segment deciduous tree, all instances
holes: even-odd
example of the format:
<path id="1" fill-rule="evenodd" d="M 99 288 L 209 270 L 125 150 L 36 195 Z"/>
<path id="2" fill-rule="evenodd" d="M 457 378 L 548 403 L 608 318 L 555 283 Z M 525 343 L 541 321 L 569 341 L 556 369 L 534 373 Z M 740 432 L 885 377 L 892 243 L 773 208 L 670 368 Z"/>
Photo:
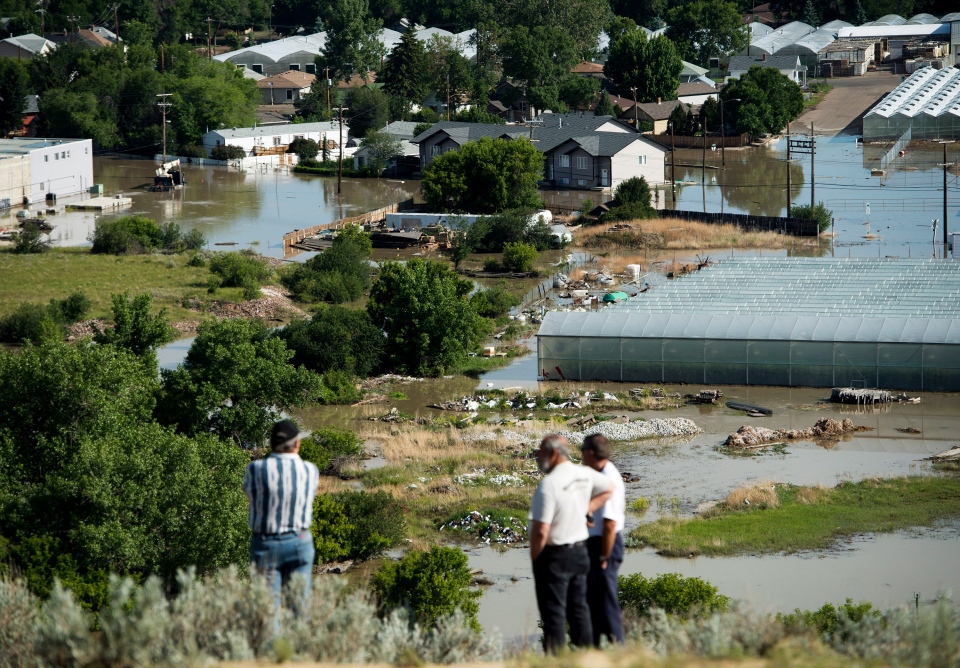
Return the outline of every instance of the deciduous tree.
<path id="1" fill-rule="evenodd" d="M 798 117 L 803 110 L 803 94 L 798 85 L 792 80 L 775 69 L 753 66 L 741 77 L 728 83 L 720 94 L 723 102 L 729 101 L 725 108 L 727 118 L 736 128 L 737 132 L 750 134 L 754 136 L 780 132 L 788 122 Z"/>
<path id="2" fill-rule="evenodd" d="M 653 102 L 658 99 L 667 100 L 675 99 L 679 83 L 679 75 L 683 68 L 681 60 L 673 43 L 665 36 L 657 36 L 649 40 L 640 28 L 627 32 L 611 44 L 608 58 L 604 66 L 604 73 L 621 89 L 636 88 L 637 101 L 642 102 Z"/>
<path id="3" fill-rule="evenodd" d="M 8 133 L 22 128 L 24 115 L 27 105 L 26 97 L 30 91 L 29 77 L 25 68 L 21 62 L 12 58 L 0 58 L 0 136 L 4 136 Z"/>
<path id="4" fill-rule="evenodd" d="M 542 202 L 538 189 L 538 182 L 543 176 L 544 157 L 532 143 L 523 138 L 514 140 L 482 138 L 478 141 L 466 143 L 457 150 L 435 157 L 424 170 L 421 193 L 430 206 L 442 210 L 471 213 L 491 213 L 513 209 L 538 208 Z"/>
<path id="5" fill-rule="evenodd" d="M 439 375 L 466 360 L 467 353 L 475 349 L 486 330 L 486 321 L 477 314 L 468 297 L 473 284 L 462 279 L 443 264 L 416 258 L 405 263 L 388 262 L 381 265 L 380 275 L 373 287 L 367 309 L 374 324 L 384 331 L 387 341 L 386 367 L 400 373 L 423 375 Z"/>
<path id="6" fill-rule="evenodd" d="M 363 147 L 369 150 L 370 154 L 370 167 L 373 172 L 378 175 L 385 169 L 390 160 L 402 154 L 402 141 L 394 136 L 381 131 L 368 131 L 363 141 Z"/>
<path id="7" fill-rule="evenodd" d="M 726 0 L 691 0 L 670 10 L 667 19 L 668 26 L 666 34 L 676 45 L 681 57 L 707 67 L 710 57 L 719 57 L 729 53 L 743 49 L 746 45 L 746 36 L 737 5 Z"/>
<path id="8" fill-rule="evenodd" d="M 556 27 L 536 26 L 532 30 L 523 25 L 519 25 L 509 32 L 502 45 L 503 68 L 506 75 L 522 82 L 526 97 L 537 110 L 549 109 L 563 111 L 559 97 L 561 84 L 571 75 L 571 70 L 579 61 L 575 42 L 566 32 Z"/>
<path id="9" fill-rule="evenodd" d="M 346 81 L 355 73 L 359 73 L 365 79 L 369 71 L 378 69 L 386 50 L 377 38 L 383 22 L 370 16 L 368 0 L 335 0 L 329 4 L 325 17 L 326 33 L 325 47 L 317 58 L 318 69 L 329 66 L 332 79 Z"/>
<path id="10" fill-rule="evenodd" d="M 507 6 L 509 21 L 505 24 L 513 27 L 526 26 L 530 28 L 545 27 L 557 29 L 554 34 L 561 33 L 572 39 L 575 63 L 584 60 L 590 60 L 596 53 L 599 35 L 611 17 L 610 7 L 607 0 L 511 0 Z"/>
<path id="11" fill-rule="evenodd" d="M 347 94 L 345 115 L 349 122 L 351 134 L 358 137 L 365 137 L 368 131 L 382 129 L 390 120 L 390 99 L 381 89 L 364 86 L 352 88 Z"/>

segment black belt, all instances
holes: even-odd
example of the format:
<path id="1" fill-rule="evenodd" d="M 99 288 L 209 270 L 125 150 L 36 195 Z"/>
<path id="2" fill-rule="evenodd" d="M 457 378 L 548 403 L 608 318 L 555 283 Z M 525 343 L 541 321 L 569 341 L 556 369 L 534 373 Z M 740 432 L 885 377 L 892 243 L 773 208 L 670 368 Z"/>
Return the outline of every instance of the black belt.
<path id="1" fill-rule="evenodd" d="M 293 535 L 301 533 L 304 531 L 309 531 L 306 529 L 301 530 L 295 530 L 279 533 L 257 533 L 253 535 L 263 538 L 277 538 L 285 536 Z"/>
<path id="2" fill-rule="evenodd" d="M 581 541 L 576 543 L 559 545 L 547 545 L 544 549 L 552 550 L 557 551 L 563 551 L 573 549 L 586 547 L 588 541 Z"/>

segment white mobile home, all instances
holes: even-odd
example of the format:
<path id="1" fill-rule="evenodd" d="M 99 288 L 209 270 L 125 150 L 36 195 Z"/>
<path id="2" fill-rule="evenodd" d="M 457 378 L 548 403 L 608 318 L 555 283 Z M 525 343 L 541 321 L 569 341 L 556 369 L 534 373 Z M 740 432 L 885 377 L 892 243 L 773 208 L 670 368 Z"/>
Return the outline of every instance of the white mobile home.
<path id="1" fill-rule="evenodd" d="M 202 136 L 202 145 L 209 152 L 219 145 L 228 145 L 241 147 L 250 156 L 274 152 L 281 147 L 285 147 L 298 138 L 311 139 L 320 144 L 326 140 L 330 148 L 335 149 L 340 144 L 341 132 L 340 124 L 336 121 L 259 126 L 248 128 L 238 128 L 214 130 Z M 345 144 L 349 135 L 349 126 L 344 122 L 341 135 Z"/>

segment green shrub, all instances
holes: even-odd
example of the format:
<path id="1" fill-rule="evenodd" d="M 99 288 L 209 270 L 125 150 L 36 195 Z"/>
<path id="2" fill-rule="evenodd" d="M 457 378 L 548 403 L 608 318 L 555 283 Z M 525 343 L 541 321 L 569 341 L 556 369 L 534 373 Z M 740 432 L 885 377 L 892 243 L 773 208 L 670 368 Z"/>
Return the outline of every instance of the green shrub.
<path id="1" fill-rule="evenodd" d="M 318 495 L 314 507 L 314 521 L 311 528 L 318 551 L 317 561 L 329 561 L 342 558 L 363 560 L 378 556 L 388 549 L 398 544 L 404 537 L 406 524 L 402 507 L 391 495 L 382 491 L 371 493 L 360 491 L 352 491 L 329 495 Z"/>
<path id="2" fill-rule="evenodd" d="M 83 318 L 89 310 L 91 302 L 83 293 L 78 291 L 63 300 L 51 299 L 48 305 L 29 303 L 23 303 L 11 313 L 0 318 L 0 342 L 23 344 L 27 342 L 39 343 L 43 341 L 63 339 L 67 333 L 67 327 Z"/>
<path id="3" fill-rule="evenodd" d="M 510 309 L 520 304 L 520 299 L 506 288 L 505 283 L 502 282 L 496 286 L 475 292 L 471 297 L 471 301 L 474 305 L 479 315 L 489 318 L 496 318 L 507 314 Z"/>
<path id="4" fill-rule="evenodd" d="M 617 187 L 615 191 L 615 199 L 619 205 L 637 203 L 649 206 L 651 201 L 651 194 L 649 186 L 643 176 L 638 177 L 632 177 L 621 182 Z"/>
<path id="5" fill-rule="evenodd" d="M 809 205 L 791 205 L 791 217 L 797 219 L 817 220 L 820 232 L 824 232 L 830 228 L 833 214 L 832 210 L 827 209 L 823 202 L 819 202 L 814 208 Z"/>
<path id="6" fill-rule="evenodd" d="M 372 243 L 369 235 L 356 226 L 350 226 L 340 231 L 334 239 L 331 248 L 281 276 L 281 281 L 294 295 L 297 300 L 309 302 L 326 301 L 338 304 L 359 299 L 371 283 L 372 268 L 367 261 L 372 252 Z"/>
<path id="7" fill-rule="evenodd" d="M 211 151 L 211 158 L 218 160 L 234 160 L 246 158 L 247 154 L 242 147 L 230 145 L 216 145 Z"/>
<path id="8" fill-rule="evenodd" d="M 344 405 L 356 403 L 362 399 L 362 391 L 357 385 L 355 377 L 343 370 L 331 370 L 321 376 L 320 394 L 317 399 L 318 403 L 328 405 Z"/>
<path id="9" fill-rule="evenodd" d="M 688 616 L 707 614 L 724 611 L 729 607 L 730 599 L 718 593 L 718 589 L 702 579 L 695 577 L 685 578 L 678 574 L 669 573 L 650 580 L 639 574 L 619 577 L 618 598 L 623 609 L 632 611 L 638 615 L 645 615 L 652 609 L 660 609 L 669 614 Z"/>
<path id="10" fill-rule="evenodd" d="M 209 157 L 207 151 L 203 146 L 195 145 L 183 145 L 178 148 L 177 153 L 183 157 L 205 159 Z"/>
<path id="11" fill-rule="evenodd" d="M 194 253 L 187 262 L 187 266 L 201 268 L 206 266 L 206 260 L 202 254 L 198 253 Z"/>
<path id="12" fill-rule="evenodd" d="M 320 373 L 342 371 L 364 377 L 371 375 L 380 367 L 386 344 L 382 331 L 372 323 L 366 311 L 330 305 L 319 308 L 310 320 L 295 320 L 276 333 L 294 353 L 293 363 Z"/>
<path id="13" fill-rule="evenodd" d="M 230 32 L 223 36 L 222 40 L 224 44 L 235 50 L 242 48 L 244 41 L 240 36 L 235 33 Z"/>
<path id="14" fill-rule="evenodd" d="M 470 590 L 471 574 L 467 557 L 459 548 L 435 546 L 428 552 L 418 551 L 410 552 L 398 561 L 385 564 L 373 578 L 373 587 L 385 608 L 392 609 L 409 604 L 420 623 L 425 627 L 433 627 L 441 617 L 449 616 L 459 609 L 465 614 L 471 628 L 476 631 L 481 630 L 477 615 L 479 609 L 478 600 L 483 592 Z"/>
<path id="15" fill-rule="evenodd" d="M 362 442 L 353 431 L 333 428 L 323 428 L 315 431 L 309 436 L 301 440 L 300 455 L 303 459 L 314 463 L 321 472 L 327 472 L 335 468 L 340 461 L 361 456 L 364 452 Z"/>
<path id="16" fill-rule="evenodd" d="M 509 243 L 504 246 L 503 255 L 503 264 L 506 269 L 516 272 L 528 272 L 532 271 L 536 262 L 539 257 L 539 254 L 535 246 L 526 243 L 519 242 L 515 243 Z"/>
<path id="17" fill-rule="evenodd" d="M 499 272 L 503 271 L 504 268 L 500 261 L 495 258 L 485 258 L 483 265 L 483 271 L 492 273 Z"/>
<path id="18" fill-rule="evenodd" d="M 162 233 L 160 228 L 154 220 L 138 215 L 131 215 L 113 219 L 100 219 L 96 221 L 94 232 L 89 239 L 92 243 L 91 252 L 95 254 L 136 254 L 150 251 L 161 247 Z"/>
<path id="19" fill-rule="evenodd" d="M 51 241 L 43 239 L 43 234 L 36 223 L 32 222 L 25 222 L 20 231 L 12 235 L 14 245 L 12 250 L 18 254 L 30 254 L 43 253 L 51 247 Z"/>
<path id="20" fill-rule="evenodd" d="M 487 112 L 475 106 L 470 108 L 459 111 L 451 117 L 451 121 L 487 124 L 505 125 L 506 121 L 501 117 Z"/>
<path id="21" fill-rule="evenodd" d="M 882 613 L 874 608 L 870 602 L 864 601 L 854 604 L 851 598 L 847 598 L 844 604 L 836 606 L 828 602 L 815 611 L 795 609 L 793 613 L 784 614 L 779 612 L 776 619 L 788 630 L 797 631 L 807 629 L 815 631 L 818 635 L 833 638 L 838 632 L 842 631 L 845 621 L 857 623 L 866 618 L 871 617 L 877 619 L 882 618 Z"/>
<path id="22" fill-rule="evenodd" d="M 184 248 L 189 251 L 199 251 L 207 244 L 207 237 L 198 229 L 194 228 L 188 232 L 183 237 Z"/>
<path id="23" fill-rule="evenodd" d="M 614 222 L 655 218 L 659 215 L 652 206 L 639 203 L 631 203 L 615 207 L 604 213 L 598 218 L 598 223 L 602 224 Z"/>
<path id="24" fill-rule="evenodd" d="M 428 130 L 435 125 L 435 122 L 419 122 L 415 127 L 413 133 L 414 137 Z"/>
<path id="25" fill-rule="evenodd" d="M 288 151 L 297 155 L 300 160 L 314 160 L 320 151 L 319 145 L 313 139 L 301 138 L 296 138 L 289 144 Z"/>
<path id="26" fill-rule="evenodd" d="M 271 271 L 269 264 L 264 257 L 250 250 L 244 250 L 239 252 L 219 253 L 213 256 L 210 261 L 210 270 L 219 280 L 219 287 L 240 287 L 244 289 L 244 299 L 255 299 L 260 295 L 259 286 L 270 277 Z"/>

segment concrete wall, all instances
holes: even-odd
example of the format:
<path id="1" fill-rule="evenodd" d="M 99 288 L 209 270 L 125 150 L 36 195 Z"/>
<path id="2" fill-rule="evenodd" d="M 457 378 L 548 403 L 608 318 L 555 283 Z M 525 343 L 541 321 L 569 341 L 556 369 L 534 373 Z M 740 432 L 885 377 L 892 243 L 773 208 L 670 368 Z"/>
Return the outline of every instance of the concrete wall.
<path id="1" fill-rule="evenodd" d="M 85 192 L 94 184 L 92 161 L 92 140 L 77 140 L 35 149 L 30 152 L 30 174 L 31 182 L 27 196 L 31 202 L 43 201 L 49 193 L 54 193 L 58 198 Z"/>
<path id="2" fill-rule="evenodd" d="M 28 194 L 31 177 L 29 155 L 15 155 L 0 160 L 0 200 L 9 198 L 12 206 L 18 206 Z"/>

